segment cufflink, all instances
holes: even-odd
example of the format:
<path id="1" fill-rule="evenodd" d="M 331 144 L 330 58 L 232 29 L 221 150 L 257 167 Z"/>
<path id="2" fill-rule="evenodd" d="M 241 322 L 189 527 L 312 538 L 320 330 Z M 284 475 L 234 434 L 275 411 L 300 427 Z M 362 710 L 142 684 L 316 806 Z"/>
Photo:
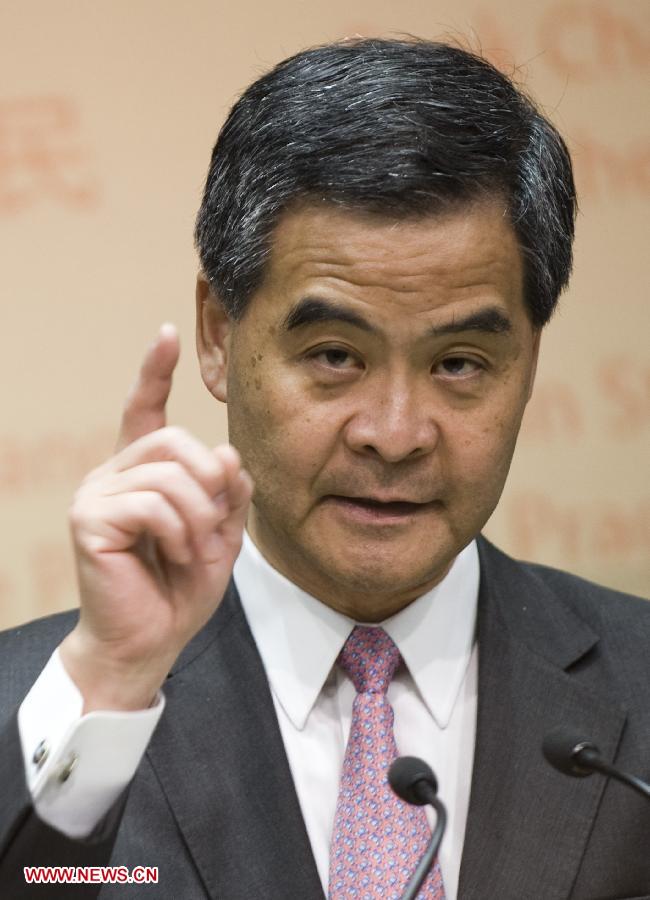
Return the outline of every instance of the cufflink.
<path id="1" fill-rule="evenodd" d="M 71 753 L 66 762 L 64 762 L 57 772 L 57 779 L 59 783 L 63 784 L 68 781 L 78 762 L 78 757 L 75 753 Z"/>
<path id="2" fill-rule="evenodd" d="M 32 758 L 32 763 L 36 765 L 40 770 L 49 755 L 49 748 L 47 741 L 43 740 L 37 745 Z"/>

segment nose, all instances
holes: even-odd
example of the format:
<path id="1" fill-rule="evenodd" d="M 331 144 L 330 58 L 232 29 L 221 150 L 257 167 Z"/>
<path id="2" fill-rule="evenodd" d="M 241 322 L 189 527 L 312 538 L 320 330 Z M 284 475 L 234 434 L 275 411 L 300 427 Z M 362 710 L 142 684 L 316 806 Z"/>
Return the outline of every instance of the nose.
<path id="1" fill-rule="evenodd" d="M 423 456 L 433 451 L 439 441 L 439 431 L 436 421 L 430 394 L 426 397 L 406 381 L 394 380 L 385 382 L 364 397 L 347 423 L 345 437 L 348 446 L 355 452 L 379 457 L 386 462 L 394 463 Z"/>

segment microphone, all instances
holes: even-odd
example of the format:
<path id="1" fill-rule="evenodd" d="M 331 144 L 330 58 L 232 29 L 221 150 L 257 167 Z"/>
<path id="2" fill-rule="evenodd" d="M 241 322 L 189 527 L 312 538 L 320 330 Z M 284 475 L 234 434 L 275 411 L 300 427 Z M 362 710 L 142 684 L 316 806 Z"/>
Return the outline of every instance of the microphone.
<path id="1" fill-rule="evenodd" d="M 568 729 L 559 728 L 547 734 L 542 743 L 542 751 L 547 761 L 559 771 L 574 777 L 584 777 L 597 772 L 607 775 L 636 790 L 643 796 L 650 800 L 650 785 L 635 776 L 630 775 L 608 764 L 601 756 L 598 747 L 591 741 Z"/>
<path id="2" fill-rule="evenodd" d="M 446 827 L 447 815 L 445 807 L 437 796 L 437 781 L 430 767 L 422 759 L 406 756 L 397 758 L 391 765 L 388 774 L 389 784 L 399 798 L 412 805 L 432 805 L 436 811 L 437 817 L 436 824 L 431 840 L 416 869 L 406 887 L 402 900 L 414 900 L 434 861 Z"/>

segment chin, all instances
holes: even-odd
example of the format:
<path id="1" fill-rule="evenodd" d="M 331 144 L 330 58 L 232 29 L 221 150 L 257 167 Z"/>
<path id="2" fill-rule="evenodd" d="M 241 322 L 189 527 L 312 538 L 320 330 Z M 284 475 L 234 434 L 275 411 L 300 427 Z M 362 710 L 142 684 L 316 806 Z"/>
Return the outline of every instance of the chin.
<path id="1" fill-rule="evenodd" d="M 390 547 L 372 548 L 372 552 L 360 545 L 355 553 L 348 545 L 341 554 L 321 562 L 322 570 L 328 573 L 329 580 L 336 585 L 340 593 L 359 602 L 366 598 L 363 607 L 369 610 L 375 609 L 378 598 L 387 598 L 399 595 L 414 599 L 443 577 L 453 556 L 441 558 L 438 552 L 430 551 L 406 556 L 402 547 L 393 552 Z M 387 610 L 387 616 L 396 610 Z"/>
<path id="2" fill-rule="evenodd" d="M 323 602 L 358 622 L 381 622 L 396 614 L 428 590 L 434 584 L 426 581 L 426 573 L 424 582 L 412 574 L 408 577 L 404 575 L 396 577 L 393 572 L 379 573 L 375 571 L 366 576 L 358 572 L 351 578 L 346 572 L 334 573 L 336 590 L 330 598 L 324 598 Z"/>
<path id="3" fill-rule="evenodd" d="M 395 532 L 358 532 L 354 534 L 344 531 L 330 534 L 329 538 L 323 534 L 318 545 L 330 547 L 329 556 L 347 570 L 367 573 L 369 577 L 383 575 L 390 579 L 404 579 L 417 578 L 419 574 L 434 571 L 447 566 L 457 553 L 456 544 L 448 529 L 440 522 L 428 521 L 420 524 L 418 528 L 410 528 Z"/>

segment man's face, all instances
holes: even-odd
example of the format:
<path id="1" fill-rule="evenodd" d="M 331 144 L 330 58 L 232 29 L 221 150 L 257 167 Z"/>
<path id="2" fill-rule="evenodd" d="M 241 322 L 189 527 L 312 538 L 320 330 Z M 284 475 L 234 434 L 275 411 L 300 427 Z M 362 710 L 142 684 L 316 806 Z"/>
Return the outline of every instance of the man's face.
<path id="1" fill-rule="evenodd" d="M 454 558 L 483 527 L 501 494 L 534 375 L 539 337 L 524 311 L 521 255 L 502 206 L 495 202 L 440 216 L 398 221 L 324 206 L 305 206 L 286 213 L 276 230 L 265 278 L 240 323 L 228 323 L 215 300 L 200 286 L 199 348 L 204 379 L 214 394 L 228 402 L 230 441 L 238 448 L 256 486 L 248 527 L 259 549 L 278 570 L 325 603 L 359 620 L 378 621 L 396 612 L 443 578 Z M 226 358 L 220 367 L 220 346 Z"/>

